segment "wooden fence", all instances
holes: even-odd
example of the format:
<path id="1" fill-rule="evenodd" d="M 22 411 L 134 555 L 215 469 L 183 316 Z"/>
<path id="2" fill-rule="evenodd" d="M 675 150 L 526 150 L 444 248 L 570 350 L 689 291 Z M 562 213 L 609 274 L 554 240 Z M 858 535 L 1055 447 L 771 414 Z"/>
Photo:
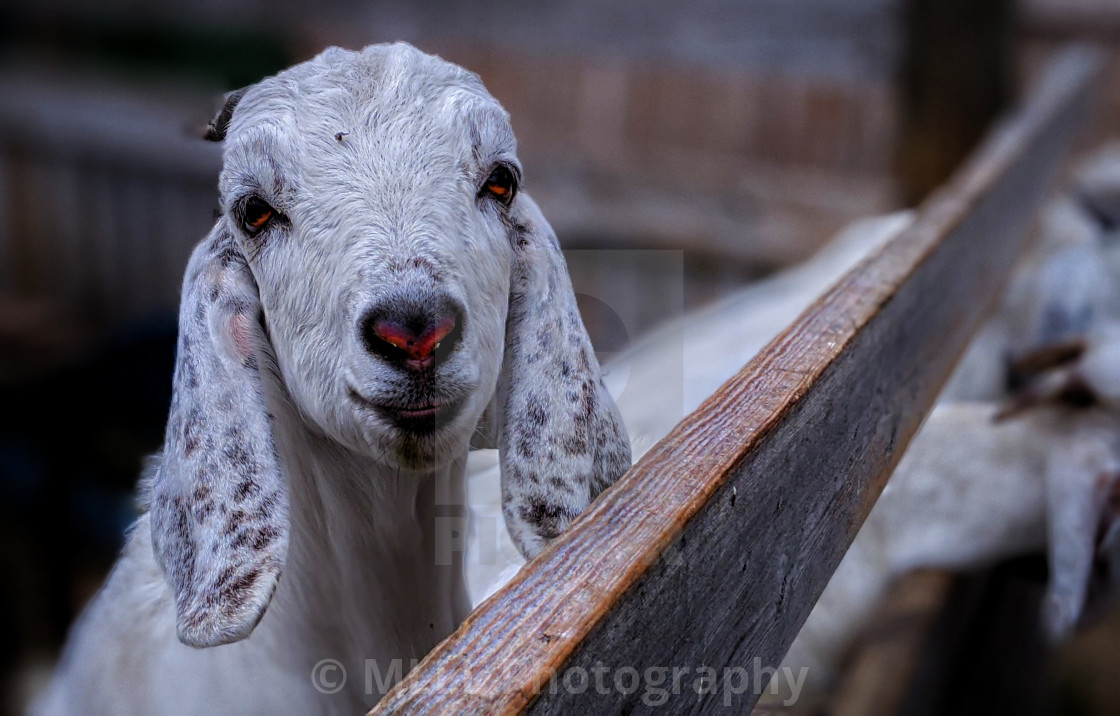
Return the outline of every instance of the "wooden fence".
<path id="1" fill-rule="evenodd" d="M 1025 241 L 1028 225 L 1085 111 L 1100 58 L 1086 49 L 1062 52 L 1024 106 L 998 125 L 954 177 L 923 204 L 914 225 L 839 281 L 780 336 L 652 449 L 563 535 L 477 610 L 379 703 L 371 713 L 632 713 L 652 709 L 633 691 L 564 688 L 564 676 L 571 670 L 706 667 L 779 663 L 844 554 L 973 332 L 993 308 Z M 757 699 L 757 687 L 740 694 L 717 688 L 707 695 L 686 691 L 671 703 L 673 713 L 747 712 Z"/>

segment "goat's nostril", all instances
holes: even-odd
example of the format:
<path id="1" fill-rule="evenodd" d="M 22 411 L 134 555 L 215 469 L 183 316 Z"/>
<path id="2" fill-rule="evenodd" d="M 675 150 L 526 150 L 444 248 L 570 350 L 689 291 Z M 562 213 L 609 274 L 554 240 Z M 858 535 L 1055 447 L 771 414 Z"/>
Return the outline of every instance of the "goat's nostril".
<path id="1" fill-rule="evenodd" d="M 408 326 L 398 322 L 389 320 L 378 320 L 373 325 L 373 333 L 379 339 L 417 359 L 428 357 L 448 334 L 452 332 L 456 325 L 454 317 L 449 316 L 444 318 L 437 323 L 423 328 L 419 333 L 415 332 Z"/>
<path id="2" fill-rule="evenodd" d="M 382 315 L 371 318 L 364 323 L 363 335 L 367 348 L 373 353 L 385 359 L 412 369 L 424 369 L 449 355 L 460 340 L 462 321 L 456 310 L 437 317 L 418 315 L 404 319 Z"/>

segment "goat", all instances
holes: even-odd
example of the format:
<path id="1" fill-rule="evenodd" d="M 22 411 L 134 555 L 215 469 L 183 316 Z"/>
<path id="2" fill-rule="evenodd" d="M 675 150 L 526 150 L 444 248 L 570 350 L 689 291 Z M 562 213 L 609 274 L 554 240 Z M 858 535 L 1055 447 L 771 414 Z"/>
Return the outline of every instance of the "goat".
<path id="1" fill-rule="evenodd" d="M 163 448 L 142 479 L 142 514 L 107 582 L 77 624 L 39 711 L 105 713 L 357 713 L 371 706 L 409 666 L 457 626 L 469 610 L 458 543 L 465 528 L 464 471 L 469 445 L 479 423 L 497 425 L 503 509 L 509 531 L 525 558 L 537 553 L 630 465 L 629 443 L 580 319 L 558 242 L 534 201 L 521 188 L 522 170 L 508 116 L 475 74 L 401 43 L 351 52 L 336 48 L 230 96 L 207 135 L 224 143 L 220 218 L 189 259 L 183 288 L 173 394 Z"/>

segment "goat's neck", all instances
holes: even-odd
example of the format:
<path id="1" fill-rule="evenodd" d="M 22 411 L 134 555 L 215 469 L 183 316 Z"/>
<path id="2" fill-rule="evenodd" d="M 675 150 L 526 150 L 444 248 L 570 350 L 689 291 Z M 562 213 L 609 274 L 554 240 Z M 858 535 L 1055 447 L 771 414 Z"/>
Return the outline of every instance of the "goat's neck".
<path id="1" fill-rule="evenodd" d="M 420 658 L 462 621 L 469 609 L 462 569 L 462 552 L 454 548 L 467 527 L 464 487 L 466 445 L 459 460 L 432 472 L 410 472 L 388 467 L 300 429 L 300 439 L 284 445 L 282 456 L 290 485 L 291 536 L 286 570 L 265 621 L 270 617 L 289 622 L 281 627 L 312 649 L 314 659 L 334 658 L 357 667 L 367 659 L 377 659 L 384 670 L 393 659 L 401 659 L 406 672 L 411 659 Z"/>

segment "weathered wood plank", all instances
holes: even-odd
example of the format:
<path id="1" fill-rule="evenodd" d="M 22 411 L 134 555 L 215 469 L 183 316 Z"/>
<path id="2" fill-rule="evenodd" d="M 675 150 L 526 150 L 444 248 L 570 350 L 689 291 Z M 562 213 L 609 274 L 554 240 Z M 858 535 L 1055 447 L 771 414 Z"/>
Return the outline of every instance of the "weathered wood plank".
<path id="1" fill-rule="evenodd" d="M 765 684 L 741 683 L 736 666 L 749 675 L 779 662 L 860 526 L 971 334 L 994 304 L 1022 242 L 1029 219 L 1085 107 L 1098 58 L 1075 50 L 1057 60 L 1029 104 L 998 128 L 956 176 L 925 203 L 914 226 L 847 275 L 797 321 L 656 446 L 563 535 L 501 591 L 482 605 L 370 713 L 552 713 L 645 711 L 659 704 L 660 689 L 670 690 L 674 713 L 708 712 L 728 707 L 746 713 Z M 705 695 L 692 691 L 702 666 L 730 676 Z"/>

